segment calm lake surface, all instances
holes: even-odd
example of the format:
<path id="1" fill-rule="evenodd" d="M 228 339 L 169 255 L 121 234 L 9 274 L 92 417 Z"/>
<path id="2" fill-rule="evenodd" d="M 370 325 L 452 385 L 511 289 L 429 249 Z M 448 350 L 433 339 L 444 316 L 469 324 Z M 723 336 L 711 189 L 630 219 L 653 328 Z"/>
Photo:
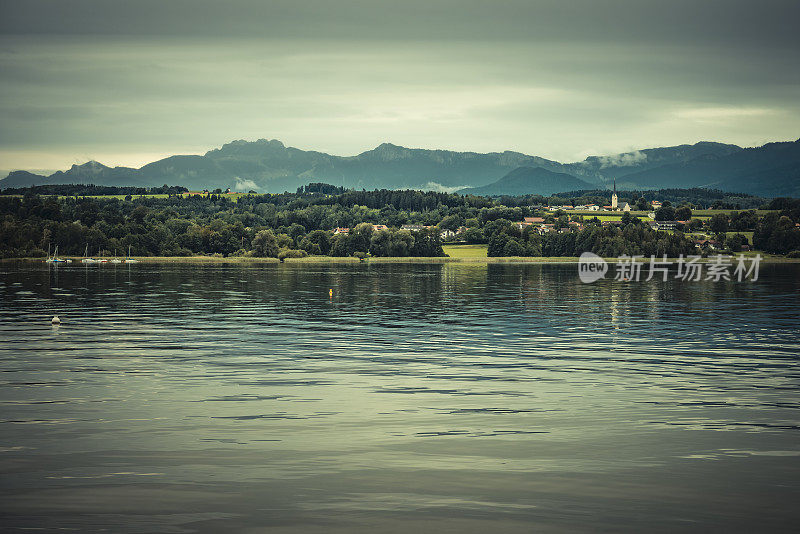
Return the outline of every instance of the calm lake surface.
<path id="1" fill-rule="evenodd" d="M 84 532 L 367 532 L 796 531 L 800 514 L 800 265 L 763 265 L 758 282 L 579 282 L 576 265 L 401 265 L 61 265 L 0 262 L 0 530 L 55 529 Z M 58 328 L 48 324 L 55 313 L 64 321 Z"/>

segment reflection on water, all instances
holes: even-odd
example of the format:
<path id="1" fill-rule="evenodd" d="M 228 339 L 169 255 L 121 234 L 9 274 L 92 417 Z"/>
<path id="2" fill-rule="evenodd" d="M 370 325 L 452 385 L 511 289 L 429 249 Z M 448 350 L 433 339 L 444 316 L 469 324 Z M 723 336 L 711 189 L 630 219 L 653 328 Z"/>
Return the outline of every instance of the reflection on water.
<path id="1" fill-rule="evenodd" d="M 150 265 L 58 266 L 0 263 L 0 514 L 5 528 L 129 532 L 204 532 L 273 530 L 279 532 L 459 532 L 746 530 L 791 530 L 798 518 L 795 505 L 800 497 L 800 326 L 800 265 L 767 265 L 756 283 L 618 282 L 579 283 L 575 265 Z M 57 313 L 63 324 L 48 324 Z"/>

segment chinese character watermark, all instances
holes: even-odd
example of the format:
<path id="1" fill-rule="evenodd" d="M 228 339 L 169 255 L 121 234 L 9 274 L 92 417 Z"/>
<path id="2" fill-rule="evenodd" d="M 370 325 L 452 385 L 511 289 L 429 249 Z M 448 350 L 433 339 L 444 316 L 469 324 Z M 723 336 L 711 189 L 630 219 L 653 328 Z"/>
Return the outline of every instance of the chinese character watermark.
<path id="1" fill-rule="evenodd" d="M 622 255 L 617 259 L 621 261 L 616 262 L 616 271 L 615 280 L 626 281 L 639 281 L 641 274 L 641 268 L 643 263 L 636 261 L 638 258 L 642 258 L 644 256 L 632 256 Z"/>
<path id="2" fill-rule="evenodd" d="M 643 271 L 647 272 L 646 282 L 656 277 L 666 282 L 672 273 L 672 279 L 692 282 L 703 281 L 757 281 L 759 276 L 759 266 L 762 258 L 760 254 L 750 257 L 740 255 L 735 258 L 729 255 L 718 254 L 702 264 L 700 256 L 681 256 L 675 261 L 668 261 L 666 256 L 659 258 L 651 256 L 648 263 L 643 256 L 620 256 L 615 265 L 614 280 L 626 282 L 642 280 Z M 591 283 L 605 277 L 609 269 L 608 262 L 594 253 L 584 252 L 580 257 L 578 264 L 579 276 L 582 282 Z M 673 265 L 677 267 L 674 271 L 669 270 Z"/>

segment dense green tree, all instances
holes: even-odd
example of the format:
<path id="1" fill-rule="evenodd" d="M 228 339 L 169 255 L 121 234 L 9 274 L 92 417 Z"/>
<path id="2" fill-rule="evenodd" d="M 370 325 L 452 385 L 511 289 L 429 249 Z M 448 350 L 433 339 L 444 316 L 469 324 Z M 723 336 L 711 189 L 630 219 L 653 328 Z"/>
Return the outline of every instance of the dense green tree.
<path id="1" fill-rule="evenodd" d="M 696 231 L 702 228 L 704 224 L 702 220 L 697 218 L 695 218 L 690 220 L 689 226 L 689 230 L 692 231 Z"/>
<path id="2" fill-rule="evenodd" d="M 511 257 L 518 256 L 524 256 L 526 251 L 516 238 L 508 238 L 503 249 L 503 256 Z"/>
<path id="3" fill-rule="evenodd" d="M 461 226 L 463 226 L 464 220 L 462 216 L 456 215 L 448 215 L 441 219 L 437 226 L 442 229 L 447 229 L 455 231 Z"/>
<path id="4" fill-rule="evenodd" d="M 331 236 L 328 232 L 321 230 L 314 230 L 306 235 L 300 242 L 300 249 L 305 250 L 307 253 L 317 255 L 328 255 L 331 247 Z"/>
<path id="5" fill-rule="evenodd" d="M 711 217 L 709 223 L 709 227 L 713 232 L 718 233 L 723 233 L 727 231 L 729 226 L 729 217 L 725 214 L 716 214 Z"/>
<path id="6" fill-rule="evenodd" d="M 254 255 L 262 257 L 277 257 L 279 251 L 276 238 L 274 234 L 271 230 L 263 230 L 258 232 L 252 242 Z"/>
<path id="7" fill-rule="evenodd" d="M 410 252 L 410 256 L 421 257 L 440 257 L 445 255 L 441 246 L 440 235 L 439 231 L 435 227 L 414 232 L 412 234 L 414 240 Z"/>
<path id="8" fill-rule="evenodd" d="M 488 240 L 488 244 L 487 255 L 490 257 L 501 257 L 505 255 L 505 248 L 510 238 L 507 233 L 499 232 L 491 235 Z"/>
<path id="9" fill-rule="evenodd" d="M 664 205 L 655 211 L 655 220 L 660 221 L 671 221 L 676 220 L 676 213 L 674 208 L 665 202 Z"/>
<path id="10" fill-rule="evenodd" d="M 692 215 L 692 209 L 687 206 L 681 206 L 675 210 L 675 216 L 676 220 L 687 221 L 691 219 Z"/>
<path id="11" fill-rule="evenodd" d="M 742 245 L 748 244 L 748 240 L 743 234 L 737 233 L 732 236 L 728 237 L 725 242 L 726 246 L 733 252 L 740 252 L 742 249 Z"/>
<path id="12" fill-rule="evenodd" d="M 306 233 L 306 229 L 303 225 L 296 222 L 293 222 L 288 228 L 286 232 L 293 240 L 295 245 L 299 244 L 299 243 L 302 238 Z M 301 218 L 299 213 L 295 217 Z"/>
<path id="13" fill-rule="evenodd" d="M 370 248 L 373 231 L 372 225 L 368 223 L 362 223 L 353 228 L 349 235 L 349 255 L 351 255 L 355 252 L 361 252 L 368 253 Z"/>
<path id="14" fill-rule="evenodd" d="M 290 248 L 294 245 L 294 241 L 288 234 L 282 233 L 276 234 L 276 239 L 278 247 L 282 249 L 285 248 Z"/>
<path id="15" fill-rule="evenodd" d="M 466 230 L 461 237 L 466 243 L 470 244 L 474 244 L 485 243 L 486 241 L 483 231 L 481 229 L 472 227 Z"/>
<path id="16" fill-rule="evenodd" d="M 800 230 L 792 219 L 786 215 L 780 216 L 774 213 L 770 213 L 764 217 L 758 224 L 753 236 L 753 245 L 758 249 L 777 254 L 785 254 L 800 249 Z"/>
<path id="17" fill-rule="evenodd" d="M 741 212 L 734 212 L 730 214 L 730 218 L 729 229 L 737 231 L 754 231 L 758 221 L 758 217 L 755 210 L 749 210 Z"/>
<path id="18" fill-rule="evenodd" d="M 402 231 L 383 230 L 373 233 L 371 240 L 370 251 L 371 256 L 400 257 L 405 257 L 410 255 L 414 242 L 414 238 L 409 231 Z"/>
<path id="19" fill-rule="evenodd" d="M 338 234 L 333 236 L 331 243 L 330 255 L 336 257 L 345 257 L 351 255 L 350 239 L 348 235 L 344 234 Z"/>

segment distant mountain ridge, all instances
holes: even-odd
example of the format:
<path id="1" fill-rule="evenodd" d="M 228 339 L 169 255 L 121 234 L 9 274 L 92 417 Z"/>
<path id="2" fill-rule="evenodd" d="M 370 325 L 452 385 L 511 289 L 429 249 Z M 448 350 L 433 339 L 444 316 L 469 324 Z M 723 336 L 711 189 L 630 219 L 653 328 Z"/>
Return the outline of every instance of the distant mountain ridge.
<path id="1" fill-rule="evenodd" d="M 741 151 L 741 147 L 735 145 L 704 141 L 690 145 L 686 144 L 668 147 L 646 149 L 607 156 L 589 156 L 584 161 L 565 165 L 564 171 L 590 181 L 594 178 L 609 181 L 621 178 L 630 174 L 644 171 L 665 165 L 686 162 L 699 157 L 710 156 L 723 157 Z"/>
<path id="2" fill-rule="evenodd" d="M 186 186 L 191 189 L 226 187 L 241 191 L 280 192 L 291 191 L 310 182 L 324 182 L 355 189 L 427 189 L 448 191 L 465 190 L 493 191 L 482 194 L 522 194 L 550 190 L 561 179 L 563 189 L 608 187 L 614 178 L 619 188 L 659 189 L 663 188 L 712 186 L 723 190 L 771 196 L 799 196 L 800 142 L 772 143 L 760 147 L 744 149 L 735 145 L 709 142 L 649 149 L 605 156 L 591 156 L 580 162 L 564 163 L 513 151 L 482 153 L 408 148 L 386 143 L 354 156 L 340 156 L 288 147 L 278 140 L 261 139 L 257 141 L 234 141 L 200 155 L 174 155 L 138 168 L 108 167 L 94 161 L 46 176 L 16 170 L 0 181 L 0 188 L 67 183 L 151 187 L 165 184 Z M 557 179 L 541 171 L 564 175 Z"/>
<path id="3" fill-rule="evenodd" d="M 625 180 L 636 184 L 643 188 L 652 188 L 668 179 L 672 187 L 707 187 L 730 191 L 749 193 L 767 197 L 785 196 L 800 197 L 800 139 L 793 142 L 769 143 L 760 147 L 743 149 L 722 157 L 712 155 L 700 156 L 684 162 L 670 164 L 626 175 Z"/>
<path id="4" fill-rule="evenodd" d="M 550 171 L 541 167 L 518 167 L 495 182 L 481 187 L 462 189 L 456 192 L 463 194 L 469 194 L 482 196 L 521 195 L 531 194 L 546 195 L 567 191 L 573 191 L 591 189 L 593 186 L 587 182 L 569 174 Z"/>
<path id="5" fill-rule="evenodd" d="M 171 156 L 136 169 L 122 167 L 110 168 L 94 161 L 46 177 L 16 170 L 0 182 L 0 188 L 61 183 L 68 179 L 78 183 L 95 183 L 99 185 L 148 185 L 179 184 L 191 188 L 233 187 L 272 192 L 291 191 L 312 181 L 320 181 L 353 188 L 401 188 L 453 190 L 464 187 L 480 185 L 499 178 L 514 168 L 525 165 L 538 165 L 556 169 L 561 167 L 560 163 L 542 158 L 509 151 L 498 153 L 457 152 L 441 150 L 411 149 L 387 143 L 355 156 L 337 156 L 285 146 L 281 141 L 262 139 L 254 142 L 234 141 L 204 154 Z"/>

